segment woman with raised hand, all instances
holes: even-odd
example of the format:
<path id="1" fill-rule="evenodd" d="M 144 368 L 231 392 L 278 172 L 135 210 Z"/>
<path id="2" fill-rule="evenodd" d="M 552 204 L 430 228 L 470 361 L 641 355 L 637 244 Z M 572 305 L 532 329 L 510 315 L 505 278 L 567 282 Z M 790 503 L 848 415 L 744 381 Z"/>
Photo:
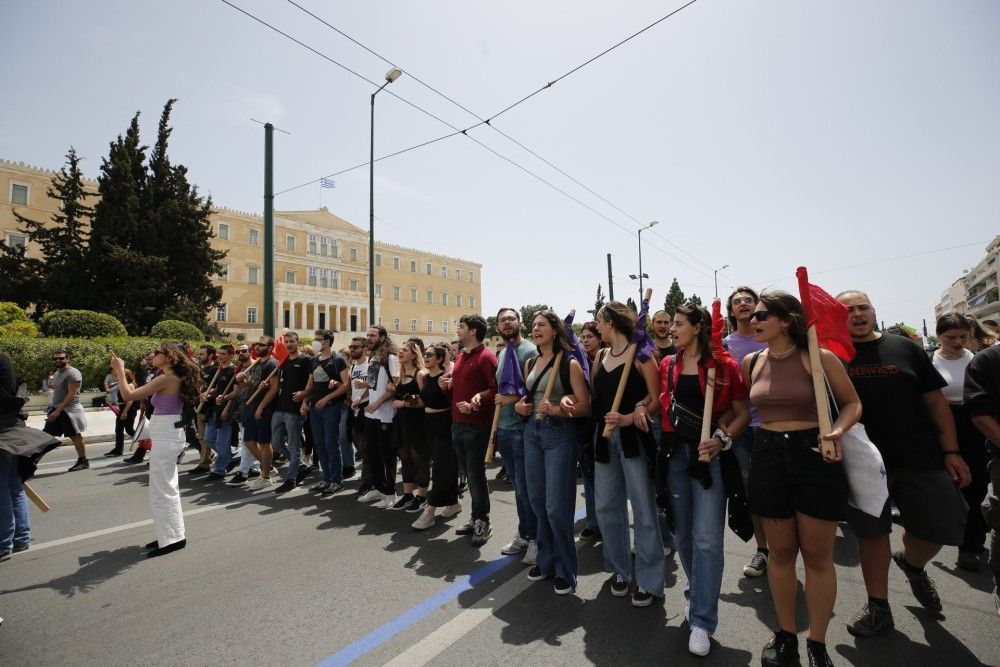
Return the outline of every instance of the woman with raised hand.
<path id="1" fill-rule="evenodd" d="M 112 353 L 111 365 L 118 381 L 121 397 L 128 401 L 136 401 L 150 396 L 154 411 L 149 423 L 149 430 L 153 444 L 149 465 L 149 491 L 152 516 L 157 539 L 146 545 L 147 557 L 161 556 L 186 546 L 185 530 L 179 490 L 176 459 L 185 447 L 184 423 L 181 416 L 183 406 L 196 406 L 200 400 L 201 384 L 200 369 L 188 356 L 182 347 L 173 343 L 163 343 L 153 352 L 152 365 L 160 372 L 151 380 L 138 389 L 127 380 L 123 360 Z"/>
<path id="2" fill-rule="evenodd" d="M 515 406 L 515 410 L 527 419 L 524 432 L 525 476 L 531 506 L 537 517 L 537 538 L 538 554 L 534 566 L 529 570 L 528 579 L 534 581 L 552 577 L 556 595 L 565 595 L 575 590 L 577 573 L 577 557 L 574 539 L 574 522 L 578 444 L 575 419 L 589 416 L 590 396 L 582 367 L 570 354 L 571 348 L 565 334 L 562 320 L 553 311 L 540 311 L 532 320 L 531 336 L 540 354 L 526 362 L 524 372 L 528 393 Z"/>

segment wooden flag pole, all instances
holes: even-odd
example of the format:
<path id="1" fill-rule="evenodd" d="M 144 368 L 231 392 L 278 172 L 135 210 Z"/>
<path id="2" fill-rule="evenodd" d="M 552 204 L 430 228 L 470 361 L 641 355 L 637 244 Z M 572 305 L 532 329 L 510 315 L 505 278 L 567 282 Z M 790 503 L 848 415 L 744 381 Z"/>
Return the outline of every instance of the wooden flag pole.
<path id="1" fill-rule="evenodd" d="M 822 367 L 818 337 L 815 324 L 807 328 L 808 350 L 820 432 L 822 434 L 828 434 L 832 429 L 832 422 L 826 388 L 825 375 Z M 820 444 L 821 453 L 828 458 L 835 456 L 835 446 L 833 441 L 823 439 Z"/>
<path id="2" fill-rule="evenodd" d="M 701 441 L 703 442 L 711 438 L 711 431 L 712 415 L 714 407 L 714 394 L 715 382 L 717 371 L 715 363 L 713 359 L 712 365 L 707 371 L 705 396 L 704 401 L 703 419 L 701 433 Z M 698 461 L 705 462 L 710 462 L 710 457 L 706 454 L 701 454 Z"/>
<path id="3" fill-rule="evenodd" d="M 490 463 L 493 461 L 497 444 L 496 443 L 496 438 L 501 411 L 502 407 L 498 401 L 499 395 L 495 399 L 495 406 L 488 443 L 488 447 L 485 458 L 485 463 Z"/>
<path id="4" fill-rule="evenodd" d="M 49 512 L 51 508 L 42 497 L 37 494 L 27 482 L 22 482 L 22 486 L 27 496 L 38 508 L 41 512 L 45 513 Z"/>
<path id="5" fill-rule="evenodd" d="M 219 375 L 221 371 L 221 365 L 217 365 L 217 369 L 213 376 L 211 381 L 206 390 L 206 394 L 211 392 Z M 200 413 L 204 405 L 205 401 L 203 398 L 199 403 L 195 411 Z"/>
<path id="6" fill-rule="evenodd" d="M 257 390 L 251 395 L 245 404 L 249 406 L 261 391 L 263 388 L 263 386 L 258 386 Z M 265 382 L 269 382 L 272 377 L 277 373 L 280 367 L 279 363 L 263 381 L 262 379 L 262 384 Z"/>
<path id="7" fill-rule="evenodd" d="M 625 353 L 625 360 L 623 364 L 623 369 L 611 408 L 610 412 L 618 412 L 627 382 L 629 373 L 635 357 L 636 351 L 636 345 L 630 342 Z M 614 427 L 610 424 L 606 424 L 602 433 L 605 438 L 610 437 Z M 647 302 L 651 299 L 652 289 L 647 287 L 642 301 Z"/>
<path id="8" fill-rule="evenodd" d="M 553 366 L 550 370 L 550 374 L 547 380 L 546 387 L 542 399 L 542 403 L 547 403 L 549 400 L 554 387 L 554 383 L 559 371 L 559 369 L 563 355 L 563 351 L 559 351 L 556 355 Z M 537 410 L 535 416 L 537 421 L 542 421 L 546 415 L 539 410 Z M 566 391 L 567 387 L 563 389 Z"/>

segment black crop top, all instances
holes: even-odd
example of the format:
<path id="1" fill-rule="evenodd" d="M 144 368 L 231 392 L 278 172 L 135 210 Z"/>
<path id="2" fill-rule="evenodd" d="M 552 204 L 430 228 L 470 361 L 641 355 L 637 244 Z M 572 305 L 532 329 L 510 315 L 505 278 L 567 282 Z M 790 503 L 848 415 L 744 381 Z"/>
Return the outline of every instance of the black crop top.
<path id="1" fill-rule="evenodd" d="M 441 389 L 438 383 L 438 379 L 442 376 L 442 372 L 435 376 L 428 375 L 422 388 L 419 393 L 425 407 L 432 409 L 446 409 L 450 408 L 450 401 Z"/>
<path id="2" fill-rule="evenodd" d="M 595 362 L 598 366 L 593 382 L 592 409 L 595 431 L 595 460 L 606 464 L 610 459 L 607 439 L 602 436 L 605 416 L 611 409 L 625 363 L 610 371 L 604 369 L 603 358 L 599 355 Z M 648 432 L 644 433 L 633 426 L 621 426 L 619 430 L 623 453 L 626 458 L 636 457 L 642 453 L 648 456 L 655 456 L 655 443 Z M 631 413 L 637 403 L 646 399 L 648 395 L 645 380 L 640 371 L 630 364 L 628 377 L 620 405 L 619 412 L 623 414 Z"/>
<path id="3" fill-rule="evenodd" d="M 419 384 L 417 382 L 415 374 L 414 376 L 409 376 L 410 380 L 406 382 L 402 381 L 405 376 L 401 376 L 399 381 L 396 385 L 395 395 L 397 399 L 402 400 L 410 396 L 415 396 L 420 394 Z"/>

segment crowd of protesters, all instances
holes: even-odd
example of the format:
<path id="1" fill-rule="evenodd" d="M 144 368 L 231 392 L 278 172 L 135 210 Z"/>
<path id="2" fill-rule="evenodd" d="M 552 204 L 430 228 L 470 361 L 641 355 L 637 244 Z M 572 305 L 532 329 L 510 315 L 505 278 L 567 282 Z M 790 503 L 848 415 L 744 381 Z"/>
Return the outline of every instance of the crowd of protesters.
<path id="1" fill-rule="evenodd" d="M 856 354 L 846 363 L 824 348 L 818 355 L 834 415 L 828 432 L 821 432 L 803 305 L 792 294 L 739 287 L 726 300 L 728 337 L 715 339 L 710 311 L 691 302 L 651 316 L 650 354 L 633 357 L 638 314 L 620 302 L 606 303 L 577 333 L 552 311 L 537 312 L 525 323 L 516 308 L 501 308 L 495 318 L 502 342 L 498 357 L 486 342 L 487 322 L 480 314 L 461 317 L 455 343 L 427 346 L 418 338 L 397 342 L 379 325 L 337 350 L 335 331 L 317 330 L 308 346 L 293 332 L 253 343 L 189 349 L 165 342 L 130 370 L 114 355 L 106 385 L 119 420 L 110 457 L 123 455 L 127 434 L 138 444 L 126 462 L 150 461 L 150 496 L 157 539 L 146 546 L 155 557 L 186 545 L 177 470 L 186 445 L 198 450 L 199 461 L 188 473 L 208 482 L 284 494 L 315 477 L 308 490 L 323 497 L 345 492 L 345 483 L 356 477 L 355 500 L 376 509 L 415 514 L 415 531 L 468 512 L 455 532 L 481 548 L 493 537 L 486 466 L 496 452 L 513 489 L 517 518 L 500 553 L 519 556 L 531 581 L 548 580 L 558 596 L 574 593 L 578 577 L 575 538 L 602 543 L 608 592 L 641 609 L 664 597 L 665 561 L 676 552 L 683 570 L 690 653 L 707 656 L 717 635 L 726 522 L 755 547 L 742 571 L 749 578 L 767 576 L 779 626 L 761 654 L 766 665 L 798 664 L 796 563 L 802 554 L 809 628 L 805 647 L 810 665 L 832 665 L 824 643 L 838 588 L 832 550 L 838 524 L 847 523 L 856 535 L 867 597 L 846 626 L 855 636 L 879 635 L 894 627 L 887 582 L 893 562 L 905 576 L 918 603 L 936 613 L 943 607 L 925 567 L 945 544 L 959 547 L 957 566 L 971 571 L 987 565 L 1000 583 L 1000 351 L 992 324 L 950 312 L 937 320 L 939 347 L 930 355 L 906 335 L 878 332 L 874 304 L 859 290 L 839 294 Z M 877 517 L 851 505 L 841 443 L 859 422 L 884 460 L 888 498 Z M 89 467 L 81 435 L 86 426 L 79 396 L 81 378 L 65 351 L 56 353 L 45 432 L 71 438 L 79 456 L 71 472 Z M 31 538 L 19 482 L 6 453 L 0 453 L 0 476 L 8 490 L 0 503 L 0 560 L 26 548 Z M 888 538 L 894 518 L 903 526 L 903 549 L 892 554 Z M 576 534 L 577 476 L 583 479 L 585 521 Z M 14 395 L 13 373 L 3 371 L 1 391 Z M 510 370 L 521 384 L 511 389 Z"/>

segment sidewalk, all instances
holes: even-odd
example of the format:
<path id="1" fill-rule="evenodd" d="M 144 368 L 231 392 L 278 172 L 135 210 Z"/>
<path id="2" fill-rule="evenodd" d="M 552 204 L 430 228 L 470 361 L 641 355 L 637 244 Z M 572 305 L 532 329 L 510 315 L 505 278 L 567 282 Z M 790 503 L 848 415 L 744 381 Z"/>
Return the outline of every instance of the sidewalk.
<path id="1" fill-rule="evenodd" d="M 116 415 L 108 408 L 86 410 L 87 428 L 83 434 L 85 443 L 113 442 Z M 29 414 L 27 425 L 34 428 L 42 429 L 45 421 L 45 415 L 41 413 Z M 70 441 L 64 438 L 63 444 L 68 445 Z"/>

